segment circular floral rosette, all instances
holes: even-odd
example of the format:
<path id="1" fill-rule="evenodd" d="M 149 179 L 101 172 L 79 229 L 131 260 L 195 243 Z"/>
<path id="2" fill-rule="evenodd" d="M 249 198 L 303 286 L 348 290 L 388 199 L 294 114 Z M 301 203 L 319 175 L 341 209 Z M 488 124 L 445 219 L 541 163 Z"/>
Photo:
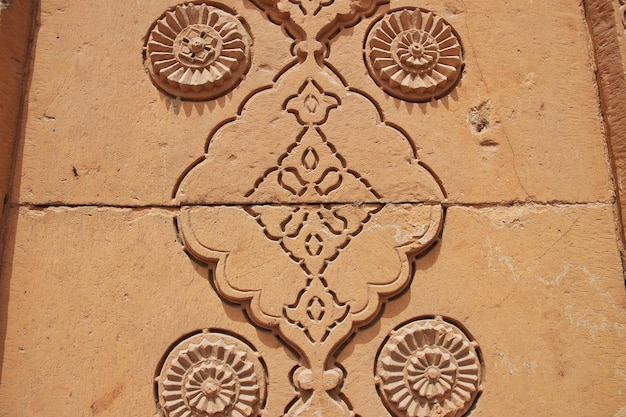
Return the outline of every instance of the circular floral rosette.
<path id="1" fill-rule="evenodd" d="M 412 322 L 393 332 L 382 348 L 377 361 L 377 381 L 384 401 L 395 416 L 421 417 L 460 417 L 471 407 L 478 393 L 482 390 L 481 377 L 481 364 L 476 349 L 478 344 L 471 340 L 457 327 L 438 317 L 434 319 L 425 319 Z"/>
<path id="2" fill-rule="evenodd" d="M 369 31 L 365 45 L 366 63 L 373 78 L 388 94 L 407 101 L 423 102 L 442 97 L 455 86 L 461 74 L 463 63 L 462 48 L 457 35 L 451 26 L 442 18 L 429 11 L 418 9 L 404 9 L 391 12 L 380 18 Z"/>
<path id="3" fill-rule="evenodd" d="M 248 345 L 229 335 L 205 332 L 191 336 L 181 342 L 169 353 L 157 378 L 159 403 L 166 417 L 256 417 L 265 400 L 265 370 L 257 355 Z"/>
<path id="4" fill-rule="evenodd" d="M 249 67 L 251 38 L 247 30 L 239 19 L 227 11 L 205 4 L 186 3 L 175 7 L 165 12 L 154 24 L 149 34 L 145 49 L 147 67 L 155 84 L 166 93 L 188 100 L 206 100 L 215 98 L 228 92 L 238 84 Z"/>

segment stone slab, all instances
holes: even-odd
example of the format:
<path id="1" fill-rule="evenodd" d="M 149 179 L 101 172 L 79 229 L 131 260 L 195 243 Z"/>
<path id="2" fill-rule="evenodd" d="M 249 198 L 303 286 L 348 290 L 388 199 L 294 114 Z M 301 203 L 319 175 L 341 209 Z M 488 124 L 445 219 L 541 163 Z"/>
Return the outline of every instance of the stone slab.
<path id="1" fill-rule="evenodd" d="M 415 261 L 412 288 L 387 304 L 378 322 L 358 332 L 337 358 L 347 373 L 343 391 L 351 399 L 355 412 L 362 417 L 388 415 L 375 390 L 373 367 L 378 348 L 392 329 L 416 317 L 439 315 L 458 322 L 478 341 L 484 364 L 484 390 L 471 416 L 516 415 L 543 415 L 577 417 L 593 415 L 614 416 L 626 402 L 626 356 L 622 348 L 626 337 L 626 302 L 611 207 L 605 204 L 549 206 L 534 205 L 480 209 L 453 207 L 447 210 L 444 235 L 435 248 Z M 179 337 L 202 328 L 226 329 L 245 338 L 260 352 L 269 372 L 267 415 L 278 416 L 295 394 L 287 378 L 297 359 L 269 333 L 250 326 L 239 307 L 221 302 L 207 279 L 207 269 L 189 260 L 175 234 L 172 211 L 104 208 L 21 210 L 17 218 L 14 251 L 5 253 L 3 299 L 5 341 L 0 396 L 0 417 L 152 415 L 156 412 L 153 381 L 161 357 Z"/>
<path id="2" fill-rule="evenodd" d="M 408 0 L 310 2 L 229 0 L 222 4 L 179 6 L 172 13 L 213 16 L 180 26 L 164 13 L 175 1 L 92 3 L 50 0 L 42 1 L 23 139 L 20 148 L 0 280 L 1 353 L 0 416 L 176 415 L 200 400 L 203 411 L 239 407 L 241 415 L 304 417 L 392 416 L 421 406 L 419 417 L 435 414 L 485 416 L 506 415 L 621 416 L 626 408 L 626 309 L 619 225 L 593 57 L 584 4 L 571 0 L 517 4 L 471 0 L 433 0 L 417 6 Z M 234 57 L 214 86 L 197 88 L 202 71 L 164 86 L 157 67 L 186 47 L 192 52 L 174 66 L 205 52 L 207 34 L 219 30 L 234 36 L 216 60 Z M 401 337 L 430 334 L 436 328 L 442 338 L 398 353 Z M 409 72 L 404 79 L 385 80 L 375 60 Z M 421 33 L 417 23 L 433 18 L 428 9 L 443 18 L 409 46 L 399 44 Z M 418 63 L 437 48 L 437 70 L 450 64 L 445 76 Z M 185 102 L 159 91 L 188 93 L 192 99 L 227 94 L 206 102 Z M 440 388 L 455 368 L 453 389 Z M 215 393 L 230 395 L 227 406 L 220 405 Z M 211 376 L 220 360 L 228 372 Z M 430 88 L 437 100 L 422 103 Z M 176 37 L 183 32 L 200 34 L 190 39 Z M 403 47 L 409 55 L 395 59 Z"/>
<path id="3" fill-rule="evenodd" d="M 189 259 L 177 240 L 171 212 L 156 210 L 99 209 L 72 209 L 20 210 L 13 251 L 6 254 L 3 281 L 2 328 L 6 332 L 0 391 L 0 417 L 65 416 L 153 416 L 157 411 L 153 382 L 162 357 L 173 343 L 184 335 L 206 328 L 225 330 L 243 336 L 257 348 L 271 373 L 270 388 L 272 394 L 267 404 L 269 415 L 279 415 L 284 404 L 275 398 L 293 395 L 287 376 L 295 361 L 271 334 L 257 330 L 249 324 L 238 307 L 222 304 L 209 283 L 207 272 Z"/>
<path id="4" fill-rule="evenodd" d="M 611 201 L 612 195 L 588 35 L 581 4 L 573 0 L 559 0 L 555 3 L 535 2 L 523 5 L 468 0 L 464 1 L 430 1 L 423 5 L 446 19 L 457 29 L 464 47 L 466 65 L 461 83 L 448 97 L 426 104 L 407 103 L 385 95 L 369 76 L 363 60 L 363 41 L 373 18 L 368 18 L 341 33 L 331 42 L 330 64 L 339 70 L 351 87 L 372 97 L 389 123 L 400 126 L 413 139 L 420 159 L 438 174 L 451 202 L 474 203 L 510 201 L 567 202 Z M 253 5 L 236 0 L 227 3 L 248 22 L 253 38 L 251 69 L 237 89 L 222 98 L 204 103 L 181 102 L 170 99 L 153 87 L 140 56 L 148 28 L 174 0 L 147 3 L 109 2 L 98 6 L 98 19 L 92 19 L 92 3 L 51 0 L 42 3 L 22 162 L 19 169 L 22 174 L 13 199 L 26 204 L 173 205 L 172 194 L 183 172 L 204 153 L 207 138 L 219 122 L 234 117 L 241 102 L 253 92 L 272 83 L 273 77 L 291 62 L 288 38 Z M 252 135 L 248 145 L 250 152 L 264 152 L 267 146 Z M 394 9 L 409 3 L 394 0 L 389 7 Z"/>
<path id="5" fill-rule="evenodd" d="M 555 207 L 529 206 L 477 209 L 455 207 L 448 210 L 444 234 L 439 245 L 415 263 L 415 274 L 410 290 L 387 305 L 379 323 L 357 334 L 339 358 L 346 369 L 356 369 L 347 377 L 344 392 L 349 396 L 362 396 L 355 403 L 355 411 L 363 416 L 386 415 L 378 400 L 375 388 L 365 383 L 371 377 L 372 369 L 359 366 L 364 358 L 374 356 L 389 331 L 414 317 L 439 314 L 462 323 L 480 345 L 484 362 L 484 390 L 470 416 L 514 415 L 587 416 L 591 415 L 614 416 L 626 403 L 626 357 L 625 346 L 626 298 L 612 211 L 608 205 L 584 205 Z"/>

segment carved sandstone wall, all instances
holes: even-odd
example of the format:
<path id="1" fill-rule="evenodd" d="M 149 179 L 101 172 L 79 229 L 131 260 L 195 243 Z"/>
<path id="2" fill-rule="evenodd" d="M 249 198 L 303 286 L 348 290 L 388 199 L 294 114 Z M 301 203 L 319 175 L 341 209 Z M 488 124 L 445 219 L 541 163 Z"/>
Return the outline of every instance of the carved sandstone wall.
<path id="1" fill-rule="evenodd" d="M 33 9 L 36 26 L 22 115 L 10 117 L 17 136 L 10 203 L 4 217 L 5 242 L 2 269 L 2 377 L 0 381 L 0 416 L 324 417 L 613 416 L 626 414 L 626 297 L 623 278 L 621 209 L 623 168 L 619 111 L 623 70 L 613 67 L 607 44 L 623 45 L 622 3 L 565 0 L 513 4 L 472 0 L 423 1 L 405 0 L 231 0 L 220 2 L 77 2 L 45 0 Z"/>

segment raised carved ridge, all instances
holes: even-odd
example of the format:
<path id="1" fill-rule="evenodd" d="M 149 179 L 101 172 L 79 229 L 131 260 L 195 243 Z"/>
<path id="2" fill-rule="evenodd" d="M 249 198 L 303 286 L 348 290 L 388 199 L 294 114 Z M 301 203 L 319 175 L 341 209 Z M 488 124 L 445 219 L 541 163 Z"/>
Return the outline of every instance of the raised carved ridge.
<path id="1" fill-rule="evenodd" d="M 365 48 L 366 63 L 373 78 L 388 94 L 407 101 L 423 102 L 438 98 L 446 94 L 455 86 L 461 75 L 463 60 L 461 44 L 453 28 L 442 18 L 429 11 L 421 9 L 403 9 L 390 12 L 380 18 L 371 28 L 367 36 Z"/>
<path id="2" fill-rule="evenodd" d="M 251 38 L 246 28 L 238 18 L 229 12 L 207 4 L 186 3 L 174 7 L 165 12 L 154 24 L 149 34 L 145 47 L 146 65 L 155 84 L 166 93 L 188 100 L 209 100 L 225 94 L 239 83 L 250 64 L 250 52 Z"/>
<path id="3" fill-rule="evenodd" d="M 156 380 L 160 406 L 166 417 L 257 417 L 265 399 L 265 370 L 259 359 L 259 355 L 247 344 L 231 335 L 205 331 L 183 340 L 170 351 Z"/>
<path id="4" fill-rule="evenodd" d="M 481 375 L 482 367 L 477 350 L 478 344 L 472 340 L 458 327 L 438 317 L 434 319 L 422 319 L 411 322 L 394 331 L 382 347 L 377 361 L 376 376 L 382 398 L 394 416 L 401 417 L 461 417 L 472 405 L 477 395 L 482 389 Z"/>

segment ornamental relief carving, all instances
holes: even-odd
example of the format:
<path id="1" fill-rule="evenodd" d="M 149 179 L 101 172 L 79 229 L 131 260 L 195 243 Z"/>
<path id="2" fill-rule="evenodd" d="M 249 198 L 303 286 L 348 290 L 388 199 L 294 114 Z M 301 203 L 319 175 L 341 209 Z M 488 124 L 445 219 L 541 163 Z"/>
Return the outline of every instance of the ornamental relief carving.
<path id="1" fill-rule="evenodd" d="M 222 299 L 242 305 L 253 324 L 272 331 L 299 356 L 299 365 L 291 377 L 297 396 L 285 406 L 285 417 L 354 417 L 349 400 L 341 392 L 346 372 L 335 359 L 342 346 L 357 329 L 373 321 L 388 298 L 406 289 L 410 282 L 412 257 L 429 249 L 437 241 L 443 226 L 445 190 L 430 168 L 419 159 L 413 139 L 401 129 L 386 122 L 377 105 L 367 94 L 352 89 L 325 60 L 331 54 L 329 41 L 344 29 L 375 13 L 380 0 L 252 0 L 256 6 L 293 38 L 294 64 L 278 72 L 274 83 L 252 93 L 239 107 L 238 113 L 211 133 L 204 156 L 186 171 L 173 193 L 180 208 L 177 218 L 178 233 L 190 256 L 212 267 L 209 279 Z M 156 85 L 170 94 L 193 100 L 213 99 L 235 88 L 250 64 L 252 39 L 240 17 L 215 4 L 188 3 L 169 9 L 155 24 L 146 43 L 146 61 Z M 365 41 L 365 54 L 371 74 L 391 96 L 411 101 L 421 101 L 445 95 L 457 82 L 463 64 L 459 38 L 445 21 L 420 8 L 387 13 L 376 20 Z M 230 380 L 238 379 L 248 384 L 244 406 L 238 406 L 232 389 L 212 398 L 216 384 L 201 382 L 219 375 L 203 358 L 214 351 L 195 340 L 166 361 L 159 380 L 159 402 L 174 415 L 256 415 L 265 395 L 261 383 L 233 369 L 223 387 L 232 387 Z M 245 369 L 258 368 L 247 352 Z M 181 351 L 185 354 L 182 366 L 175 361 Z M 245 352 L 245 348 L 233 342 L 225 342 Z M 442 353 L 438 363 L 442 366 L 446 359 Z M 189 384 L 180 381 L 190 374 Z M 404 71 L 402 80 L 394 74 Z"/>
<path id="2" fill-rule="evenodd" d="M 392 333 L 379 352 L 376 368 L 376 380 L 385 403 L 394 416 L 421 417 L 439 416 L 446 417 L 461 417 L 472 405 L 476 397 L 482 390 L 481 374 L 482 366 L 477 350 L 478 344 L 472 340 L 458 327 L 445 321 L 440 316 L 433 319 L 420 319 L 407 324 Z"/>
<path id="3" fill-rule="evenodd" d="M 146 65 L 153 81 L 161 90 L 173 96 L 189 100 L 206 100 L 215 98 L 228 92 L 238 84 L 249 67 L 250 57 L 251 38 L 245 26 L 236 16 L 225 10 L 205 4 L 188 3 L 176 6 L 165 12 L 161 18 L 156 21 L 148 36 L 145 49 Z"/>
<path id="4" fill-rule="evenodd" d="M 206 331 L 196 334 L 184 339 L 169 352 L 156 379 L 159 403 L 166 417 L 199 417 L 203 416 L 228 417 L 252 417 L 257 416 L 264 403 L 266 392 L 266 381 L 265 370 L 256 352 L 244 342 L 230 335 Z"/>

